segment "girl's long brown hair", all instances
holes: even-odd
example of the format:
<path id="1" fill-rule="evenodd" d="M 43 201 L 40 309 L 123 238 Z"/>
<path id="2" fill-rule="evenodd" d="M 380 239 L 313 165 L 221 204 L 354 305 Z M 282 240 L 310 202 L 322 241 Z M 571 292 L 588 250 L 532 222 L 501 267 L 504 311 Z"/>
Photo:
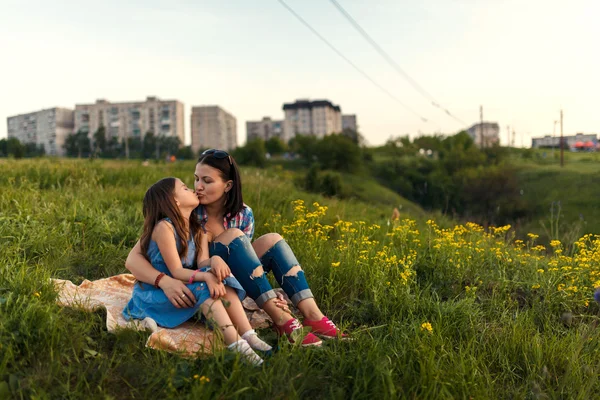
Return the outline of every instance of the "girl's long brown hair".
<path id="1" fill-rule="evenodd" d="M 147 260 L 150 261 L 147 253 L 154 228 L 163 218 L 169 218 L 173 224 L 179 241 L 178 246 L 178 255 L 182 258 L 187 255 L 188 247 L 188 241 L 191 231 L 196 247 L 196 253 L 193 262 L 195 262 L 201 247 L 200 243 L 201 227 L 199 219 L 196 212 L 192 212 L 189 223 L 189 229 L 186 228 L 185 221 L 181 214 L 174 197 L 176 178 L 170 177 L 159 180 L 147 190 L 143 200 L 143 211 L 144 221 L 143 232 L 140 241 L 142 253 Z"/>

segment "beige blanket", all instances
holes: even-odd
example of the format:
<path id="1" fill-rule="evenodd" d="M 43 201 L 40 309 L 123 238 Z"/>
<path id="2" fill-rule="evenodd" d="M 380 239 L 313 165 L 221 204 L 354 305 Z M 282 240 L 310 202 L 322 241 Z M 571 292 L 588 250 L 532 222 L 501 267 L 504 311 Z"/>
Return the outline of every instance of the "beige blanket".
<path id="1" fill-rule="evenodd" d="M 149 318 L 142 320 L 126 321 L 122 315 L 122 311 L 130 298 L 136 281 L 132 274 L 123 274 L 94 281 L 85 280 L 78 286 L 67 280 L 52 279 L 59 294 L 58 303 L 63 306 L 78 307 L 88 311 L 105 308 L 107 313 L 106 325 L 109 332 L 113 331 L 119 328 L 131 328 L 139 330 L 148 329 L 152 332 L 146 343 L 147 347 L 181 353 L 189 356 L 205 354 L 211 354 L 214 346 L 221 346 L 220 342 L 214 338 L 213 332 L 199 322 L 187 322 L 173 329 L 159 327 L 153 319 Z M 264 328 L 270 325 L 271 320 L 267 314 L 259 308 L 252 299 L 246 298 L 243 303 L 244 307 L 253 328 Z"/>

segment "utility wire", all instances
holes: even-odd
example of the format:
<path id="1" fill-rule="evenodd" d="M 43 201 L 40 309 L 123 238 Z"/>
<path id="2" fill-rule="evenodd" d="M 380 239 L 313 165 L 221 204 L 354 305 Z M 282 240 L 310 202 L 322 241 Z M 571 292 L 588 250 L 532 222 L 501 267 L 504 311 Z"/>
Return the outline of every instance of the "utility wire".
<path id="1" fill-rule="evenodd" d="M 382 91 L 401 105 L 406 109 L 418 117 L 424 122 L 428 122 L 429 121 L 408 106 L 384 87 L 378 83 L 365 72 L 357 66 L 349 59 L 328 41 L 306 21 L 299 15 L 287 4 L 282 0 L 277 0 L 291 13 L 304 25 L 310 30 L 322 41 L 349 64 L 365 78 Z"/>
<path id="2" fill-rule="evenodd" d="M 440 105 L 431 94 L 430 94 L 421 86 L 407 73 L 392 59 L 390 55 L 381 48 L 378 44 L 358 23 L 336 0 L 329 0 L 351 24 L 373 47 L 388 63 L 412 85 L 414 89 L 418 91 L 423 96 L 429 100 L 433 106 L 440 109 L 457 121 L 464 125 L 468 125 L 466 123 L 455 116 L 447 109 Z"/>

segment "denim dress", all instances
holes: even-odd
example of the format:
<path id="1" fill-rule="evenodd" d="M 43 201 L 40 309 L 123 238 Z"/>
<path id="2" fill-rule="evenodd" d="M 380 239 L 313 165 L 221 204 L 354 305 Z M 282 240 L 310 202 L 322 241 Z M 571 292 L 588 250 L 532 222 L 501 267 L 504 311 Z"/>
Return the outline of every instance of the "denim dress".
<path id="1" fill-rule="evenodd" d="M 176 308 L 169 300 L 161 288 L 156 288 L 152 285 L 138 282 L 135 286 L 130 300 L 122 312 L 123 317 L 127 320 L 134 319 L 143 319 L 150 316 L 161 327 L 174 328 L 191 318 L 199 309 L 202 303 L 210 298 L 210 292 L 208 286 L 205 282 L 196 282 L 186 285 L 194 295 L 196 299 L 194 306 L 187 308 Z M 153 267 L 160 272 L 171 275 L 156 242 L 151 239 L 148 249 L 147 254 Z M 188 241 L 188 253 L 181 261 L 184 268 L 193 269 L 196 246 L 191 237 Z M 230 275 L 222 283 L 235 289 L 241 302 L 246 296 L 246 292 L 234 277 Z M 210 267 L 204 267 L 199 271 L 206 272 L 210 271 Z M 175 232 L 176 241 L 179 247 L 178 237 Z M 173 224 L 167 217 L 166 221 Z"/>

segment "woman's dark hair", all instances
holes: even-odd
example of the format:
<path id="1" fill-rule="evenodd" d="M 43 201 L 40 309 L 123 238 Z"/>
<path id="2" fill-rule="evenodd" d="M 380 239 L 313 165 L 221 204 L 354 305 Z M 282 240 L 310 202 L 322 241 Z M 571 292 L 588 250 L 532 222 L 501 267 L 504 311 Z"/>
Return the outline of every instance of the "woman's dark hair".
<path id="1" fill-rule="evenodd" d="M 187 255 L 188 247 L 188 240 L 192 231 L 196 249 L 195 262 L 200 247 L 200 239 L 201 231 L 200 222 L 195 212 L 191 213 L 188 229 L 177 205 L 174 197 L 176 178 L 170 177 L 160 180 L 151 186 L 145 194 L 143 201 L 143 213 L 144 219 L 143 232 L 140 241 L 142 253 L 147 260 L 150 261 L 147 252 L 151 239 L 153 230 L 160 221 L 165 218 L 169 218 L 173 224 L 178 238 L 178 253 L 181 258 Z"/>
<path id="2" fill-rule="evenodd" d="M 242 185 L 238 167 L 234 158 L 230 155 L 224 158 L 216 157 L 214 152 L 211 153 L 203 154 L 198 159 L 197 164 L 207 165 L 220 171 L 221 178 L 225 181 L 232 180 L 232 188 L 226 193 L 225 210 L 225 215 L 229 219 L 231 219 L 243 209 L 244 205 L 242 193 Z M 226 152 L 221 152 L 226 154 Z"/>

